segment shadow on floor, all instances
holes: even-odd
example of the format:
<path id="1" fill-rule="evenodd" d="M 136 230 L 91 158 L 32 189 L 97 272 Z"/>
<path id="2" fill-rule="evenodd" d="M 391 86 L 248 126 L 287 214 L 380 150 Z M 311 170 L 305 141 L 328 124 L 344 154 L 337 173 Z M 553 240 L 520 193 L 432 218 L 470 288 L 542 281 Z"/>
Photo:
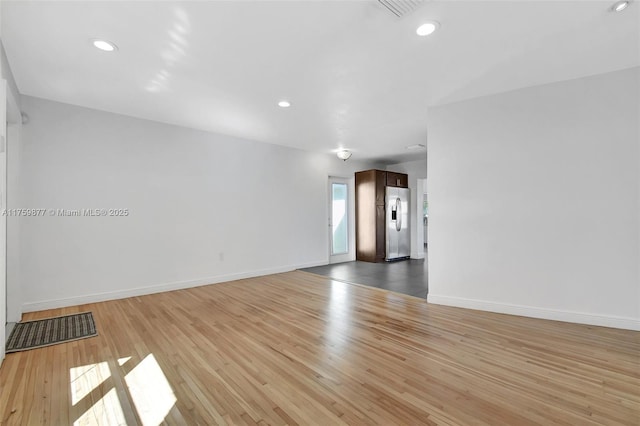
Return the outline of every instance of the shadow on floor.
<path id="1" fill-rule="evenodd" d="M 357 261 L 347 262 L 302 269 L 302 271 L 308 272 L 329 277 L 337 280 L 380 288 L 422 298 L 426 298 L 428 291 L 427 263 L 425 259 L 411 259 L 402 261 L 379 263 L 373 263 Z"/>

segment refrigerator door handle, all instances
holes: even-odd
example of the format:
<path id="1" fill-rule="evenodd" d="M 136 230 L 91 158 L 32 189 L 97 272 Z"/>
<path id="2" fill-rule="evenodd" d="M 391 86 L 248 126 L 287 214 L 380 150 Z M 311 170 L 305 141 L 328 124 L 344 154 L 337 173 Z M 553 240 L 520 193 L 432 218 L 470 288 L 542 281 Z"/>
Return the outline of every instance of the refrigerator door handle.
<path id="1" fill-rule="evenodd" d="M 396 209 L 397 213 L 396 227 L 396 231 L 400 231 L 402 227 L 402 217 L 401 204 L 401 200 L 400 198 L 396 198 Z"/>

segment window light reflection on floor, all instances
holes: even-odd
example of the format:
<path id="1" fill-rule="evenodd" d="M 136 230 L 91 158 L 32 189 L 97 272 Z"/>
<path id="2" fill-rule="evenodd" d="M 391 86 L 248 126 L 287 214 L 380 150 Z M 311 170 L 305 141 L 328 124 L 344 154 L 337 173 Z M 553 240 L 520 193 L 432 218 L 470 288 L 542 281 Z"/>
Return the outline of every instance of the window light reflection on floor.
<path id="1" fill-rule="evenodd" d="M 72 402 L 74 406 L 112 375 L 107 362 L 99 362 L 99 363 L 70 368 L 70 382 Z"/>
<path id="2" fill-rule="evenodd" d="M 332 280 L 325 334 L 328 343 L 334 350 L 334 354 L 339 354 L 345 349 L 351 325 L 350 311 L 351 301 L 351 296 L 348 289 L 348 284 L 338 281 Z"/>
<path id="3" fill-rule="evenodd" d="M 102 362 L 70 368 L 70 382 L 72 405 L 81 410 L 97 398 L 102 396 L 74 421 L 74 426 L 97 425 L 126 425 L 125 417 L 115 388 L 112 381 L 108 386 L 104 383 L 111 378 L 111 371 L 107 362 Z M 139 417 L 143 425 L 156 425 L 161 424 L 176 402 L 174 393 L 161 368 L 157 362 L 153 354 L 149 354 L 125 376 L 127 388 Z M 117 359 L 118 366 L 122 367 L 131 360 L 131 356 Z M 98 390 L 101 385 L 103 389 Z"/>
<path id="4" fill-rule="evenodd" d="M 115 388 L 111 388 L 102 398 L 92 405 L 90 409 L 83 413 L 79 419 L 74 422 L 74 426 L 103 425 L 127 425 Z"/>
<path id="5" fill-rule="evenodd" d="M 143 425 L 157 425 L 163 422 L 165 418 L 172 408 L 176 401 L 175 395 L 162 370 L 155 358 L 153 354 L 149 354 L 132 370 L 124 377 L 130 394 Z"/>

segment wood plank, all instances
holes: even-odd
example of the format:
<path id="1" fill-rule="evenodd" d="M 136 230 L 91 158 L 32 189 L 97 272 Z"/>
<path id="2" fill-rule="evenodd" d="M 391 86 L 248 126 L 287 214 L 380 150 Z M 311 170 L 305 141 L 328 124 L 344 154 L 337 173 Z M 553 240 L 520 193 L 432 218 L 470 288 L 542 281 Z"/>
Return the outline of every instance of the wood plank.
<path id="1" fill-rule="evenodd" d="M 129 426 L 151 421 L 167 424 L 316 424 L 547 425 L 640 425 L 640 333 L 628 331 L 489 313 L 427 304 L 423 299 L 336 281 L 299 271 L 146 296 L 26 314 L 26 320 L 91 310 L 100 333 L 97 337 L 8 355 L 0 371 L 0 425 L 93 423 L 124 420 Z M 91 370 L 80 378 L 83 398 L 74 404 L 70 380 L 72 370 L 76 375 Z"/>

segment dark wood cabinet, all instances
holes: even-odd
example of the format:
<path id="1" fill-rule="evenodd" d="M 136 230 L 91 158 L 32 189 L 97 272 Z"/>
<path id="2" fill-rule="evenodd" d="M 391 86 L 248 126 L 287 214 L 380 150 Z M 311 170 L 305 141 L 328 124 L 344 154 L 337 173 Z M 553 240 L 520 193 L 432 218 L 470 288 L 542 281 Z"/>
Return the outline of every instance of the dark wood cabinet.
<path id="1" fill-rule="evenodd" d="M 386 186 L 398 187 L 407 188 L 408 186 L 408 175 L 400 173 L 392 172 L 386 172 Z"/>
<path id="2" fill-rule="evenodd" d="M 386 253 L 385 240 L 386 225 L 385 220 L 385 186 L 401 187 L 408 188 L 408 174 L 377 170 L 368 170 L 355 173 L 355 189 L 356 203 L 355 207 L 356 217 L 356 259 L 361 261 L 374 262 L 384 262 Z"/>
<path id="3" fill-rule="evenodd" d="M 384 206 L 385 202 L 385 196 L 386 176 L 386 172 L 376 170 L 372 170 L 375 174 L 375 181 L 376 205 L 380 205 Z"/>

